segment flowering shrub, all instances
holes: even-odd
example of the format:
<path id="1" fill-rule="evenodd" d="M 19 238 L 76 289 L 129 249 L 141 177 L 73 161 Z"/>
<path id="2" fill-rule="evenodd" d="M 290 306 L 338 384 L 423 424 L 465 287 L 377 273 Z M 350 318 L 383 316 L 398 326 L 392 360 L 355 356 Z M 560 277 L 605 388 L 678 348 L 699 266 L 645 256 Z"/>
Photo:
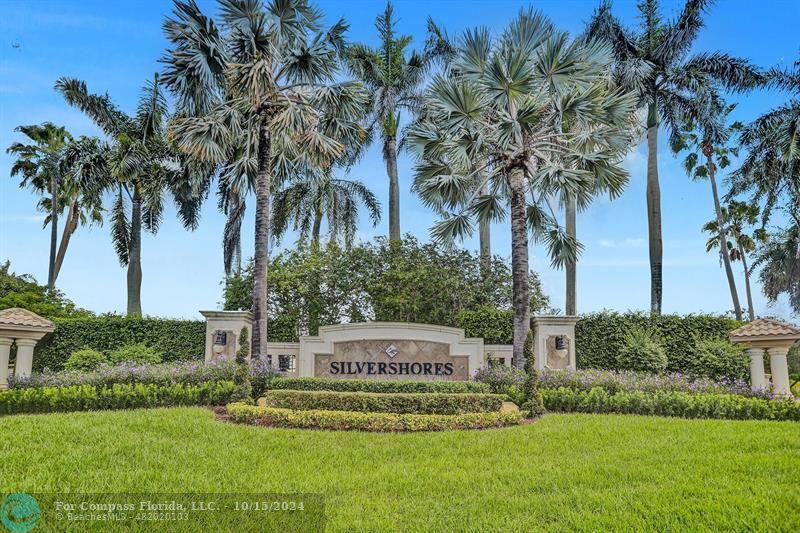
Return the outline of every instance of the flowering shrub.
<path id="1" fill-rule="evenodd" d="M 227 360 L 221 357 L 219 360 L 207 363 L 195 361 L 155 364 L 122 363 L 115 366 L 105 365 L 93 371 L 69 371 L 53 372 L 46 369 L 40 373 L 34 373 L 27 377 L 9 377 L 9 387 L 13 389 L 51 387 L 64 387 L 88 385 L 98 388 L 107 387 L 117 384 L 151 384 L 160 385 L 183 384 L 192 385 L 217 381 L 233 381 L 236 365 L 233 359 Z M 251 365 L 251 379 L 254 395 L 262 395 L 275 374 L 266 363 L 259 360 L 252 360 Z"/>
<path id="2" fill-rule="evenodd" d="M 491 365 L 480 368 L 476 373 L 474 377 L 476 381 L 488 384 L 492 393 L 499 394 L 505 394 L 509 388 L 513 387 L 519 390 L 523 389 L 526 377 L 526 373 L 522 370 L 513 367 L 502 365 Z"/>
<path id="3" fill-rule="evenodd" d="M 639 391 L 643 392 L 678 391 L 692 394 L 711 393 L 736 394 L 742 396 L 772 399 L 770 391 L 760 389 L 752 390 L 745 380 L 713 380 L 706 378 L 695 378 L 678 373 L 656 375 L 641 372 L 599 370 L 589 369 L 576 371 L 545 371 L 541 376 L 540 387 L 552 389 L 563 387 L 581 391 L 586 391 L 596 388 L 601 388 L 612 394 L 623 391 L 628 392 Z"/>

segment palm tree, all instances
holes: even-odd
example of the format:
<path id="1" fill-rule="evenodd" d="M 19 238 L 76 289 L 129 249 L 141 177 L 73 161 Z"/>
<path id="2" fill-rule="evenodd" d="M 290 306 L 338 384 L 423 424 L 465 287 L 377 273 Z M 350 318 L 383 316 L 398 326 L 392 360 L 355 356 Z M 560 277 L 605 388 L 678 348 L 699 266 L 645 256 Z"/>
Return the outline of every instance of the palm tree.
<path id="1" fill-rule="evenodd" d="M 711 187 L 719 243 L 728 243 L 727 229 L 720 201 L 716 176 L 718 169 L 725 169 L 730 165 L 731 157 L 738 157 L 738 142 L 736 137 L 742 128 L 741 123 L 726 124 L 727 118 L 736 105 L 723 105 L 713 97 L 707 111 L 702 117 L 699 125 L 689 121 L 685 127 L 685 132 L 672 142 L 672 149 L 675 154 L 684 151 L 689 152 L 684 161 L 684 169 L 691 178 L 696 181 L 708 179 Z M 737 320 L 742 320 L 742 312 L 731 264 L 731 257 L 727 246 L 720 246 L 720 255 L 725 271 Z"/>
<path id="2" fill-rule="evenodd" d="M 304 0 L 274 0 L 264 5 L 258 0 L 219 0 L 219 23 L 202 13 L 193 0 L 176 0 L 172 16 L 165 19 L 164 30 L 170 45 L 162 61 L 166 64 L 164 81 L 177 98 L 179 113 L 170 128 L 180 149 L 194 159 L 210 165 L 237 165 L 246 170 L 232 175 L 255 177 L 255 240 L 253 301 L 254 325 L 252 339 L 254 357 L 264 357 L 267 339 L 267 270 L 269 258 L 270 210 L 273 179 L 279 182 L 287 177 L 319 172 L 352 146 L 363 142 L 367 134 L 358 123 L 368 105 L 368 95 L 358 83 L 336 81 L 339 57 L 345 46 L 343 36 L 347 25 L 341 20 L 325 31 L 321 28 L 322 13 Z"/>
<path id="3" fill-rule="evenodd" d="M 420 102 L 419 94 L 424 80 L 427 59 L 425 55 L 412 53 L 407 57 L 406 50 L 411 42 L 411 36 L 397 34 L 395 28 L 396 23 L 391 2 L 387 2 L 384 12 L 376 18 L 376 27 L 382 44 L 376 49 L 363 44 L 352 44 L 346 49 L 345 62 L 351 72 L 369 88 L 373 96 L 368 130 L 372 138 L 376 129 L 382 139 L 382 152 L 389 179 L 389 242 L 397 243 L 401 239 L 399 198 L 400 190 L 397 163 L 398 145 L 403 141 L 399 138 L 402 111 L 414 113 Z"/>
<path id="4" fill-rule="evenodd" d="M 204 180 L 191 176 L 205 170 L 178 158 L 165 136 L 165 125 L 168 114 L 166 101 L 157 76 L 145 84 L 134 117 L 124 113 L 113 103 L 108 95 L 101 96 L 89 93 L 84 82 L 76 79 L 62 78 L 57 81 L 56 88 L 65 98 L 67 102 L 81 110 L 109 137 L 111 143 L 103 167 L 92 172 L 93 188 L 111 193 L 115 199 L 111 208 L 111 227 L 113 244 L 121 264 L 127 267 L 127 315 L 142 316 L 141 295 L 142 272 L 141 257 L 142 229 L 155 234 L 162 219 L 166 192 L 170 194 L 178 206 L 178 216 L 187 228 L 195 228 L 199 220 L 199 204 L 206 191 L 198 189 L 195 184 L 202 184 Z"/>
<path id="5" fill-rule="evenodd" d="M 790 68 L 786 69 L 772 69 L 768 74 L 771 86 L 787 91 L 791 95 L 788 102 L 769 111 L 744 128 L 741 138 L 747 154 L 740 168 L 734 173 L 729 197 L 750 193 L 750 203 L 762 206 L 761 214 L 762 226 L 766 226 L 776 208 L 784 213 L 789 223 L 769 233 L 769 242 L 761 247 L 751 270 L 761 265 L 760 279 L 763 291 L 770 301 L 776 300 L 781 293 L 788 293 L 790 305 L 800 314 L 800 239 L 798 233 L 800 226 L 800 60 Z"/>
<path id="6" fill-rule="evenodd" d="M 358 207 L 363 204 L 374 227 L 380 220 L 380 204 L 375 195 L 361 181 L 333 178 L 328 174 L 319 179 L 305 179 L 299 180 L 275 194 L 272 221 L 272 226 L 274 241 L 279 242 L 291 224 L 304 240 L 310 235 L 312 247 L 319 248 L 322 219 L 326 216 L 331 242 L 341 237 L 347 247 L 351 246 L 358 224 Z"/>
<path id="7" fill-rule="evenodd" d="M 800 314 L 800 259 L 796 253 L 800 248 L 800 225 L 794 224 L 787 228 L 771 233 L 769 237 L 769 242 L 760 248 L 757 254 L 757 258 L 753 265 L 753 270 L 760 267 L 759 278 L 763 292 L 770 302 L 775 302 L 781 294 L 786 294 L 790 305 L 794 312 Z"/>
<path id="8" fill-rule="evenodd" d="M 748 256 L 756 250 L 757 244 L 766 245 L 768 241 L 766 230 L 758 228 L 751 234 L 747 233 L 747 228 L 756 224 L 761 210 L 756 206 L 745 202 L 731 201 L 728 205 L 721 208 L 723 221 L 725 228 L 725 234 L 730 234 L 734 242 L 728 240 L 726 246 L 731 262 L 741 261 L 745 280 L 748 314 L 751 321 L 755 319 L 750 280 L 751 271 L 748 265 Z M 718 219 L 716 217 L 703 226 L 703 230 L 711 235 L 706 244 L 706 250 L 711 251 L 720 247 L 720 235 Z M 720 249 L 720 258 L 722 254 Z"/>
<path id="9" fill-rule="evenodd" d="M 40 199 L 37 207 L 45 213 L 44 226 L 51 225 L 50 256 L 48 274 L 48 288 L 54 287 L 63 264 L 71 237 L 79 225 L 102 224 L 102 203 L 98 193 L 90 187 L 91 178 L 103 156 L 103 147 L 98 139 L 91 137 L 82 137 L 75 141 L 64 127 L 57 127 L 49 122 L 41 125 L 21 126 L 16 129 L 32 140 L 34 144 L 13 143 L 6 152 L 18 156 L 12 167 L 11 176 L 22 175 L 20 186 L 29 186 L 41 194 L 48 194 Z M 58 237 L 58 219 L 66 209 L 67 215 L 60 241 Z"/>
<path id="10" fill-rule="evenodd" d="M 637 4 L 641 17 L 641 22 L 637 32 L 626 28 L 612 15 L 610 2 L 604 1 L 595 13 L 587 28 L 587 34 L 592 38 L 602 39 L 612 45 L 616 56 L 615 76 L 622 85 L 638 91 L 640 107 L 646 110 L 648 156 L 646 197 L 647 205 L 651 279 L 651 313 L 660 314 L 662 307 L 662 262 L 663 258 L 660 189 L 657 160 L 659 127 L 663 120 L 672 139 L 678 137 L 685 119 L 701 117 L 703 110 L 697 106 L 697 92 L 717 88 L 735 91 L 749 89 L 764 81 L 759 72 L 749 61 L 720 52 L 689 53 L 703 26 L 703 17 L 713 0 L 688 0 L 675 21 L 662 20 L 659 0 L 643 0 Z"/>
<path id="11" fill-rule="evenodd" d="M 409 130 L 408 139 L 420 159 L 414 186 L 426 202 L 446 214 L 432 229 L 433 239 L 447 241 L 472 234 L 472 218 L 496 219 L 505 208 L 506 198 L 510 205 L 514 320 L 513 364 L 521 369 L 524 362 L 523 347 L 530 325 L 528 229 L 549 248 L 552 263 L 559 267 L 579 253 L 580 245 L 567 237 L 548 208 L 550 198 L 564 199 L 572 195 L 584 202 L 598 179 L 619 179 L 627 173 L 618 165 L 628 145 L 620 139 L 618 124 L 624 124 L 636 105 L 634 96 L 611 88 L 607 79 L 613 56 L 606 46 L 579 39 L 570 43 L 565 33 L 556 31 L 548 19 L 529 10 L 521 12 L 499 39 L 493 39 L 485 27 L 467 31 L 459 41 L 457 57 L 449 74 L 436 76 L 426 95 L 425 115 Z M 487 185 L 492 194 L 481 195 Z"/>
<path id="12" fill-rule="evenodd" d="M 21 175 L 21 187 L 29 186 L 40 194 L 48 193 L 50 197 L 49 206 L 49 216 L 45 223 L 50 223 L 51 229 L 50 249 L 48 267 L 48 287 L 52 289 L 56 280 L 55 269 L 58 238 L 58 209 L 59 183 L 64 180 L 60 162 L 63 150 L 66 144 L 72 141 L 72 137 L 65 127 L 57 127 L 53 123 L 47 122 L 40 125 L 19 126 L 14 130 L 24 134 L 32 143 L 27 145 L 19 142 L 13 143 L 6 152 L 17 157 L 11 169 L 11 176 Z"/>

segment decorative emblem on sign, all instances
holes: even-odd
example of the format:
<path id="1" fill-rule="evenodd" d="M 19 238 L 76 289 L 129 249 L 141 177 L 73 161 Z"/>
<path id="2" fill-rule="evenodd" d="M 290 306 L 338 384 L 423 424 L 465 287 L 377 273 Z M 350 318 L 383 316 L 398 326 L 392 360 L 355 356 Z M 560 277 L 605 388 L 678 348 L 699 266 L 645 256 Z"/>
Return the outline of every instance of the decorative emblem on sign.
<path id="1" fill-rule="evenodd" d="M 385 352 L 390 358 L 394 358 L 399 352 L 397 348 L 392 344 L 391 344 L 386 348 Z"/>

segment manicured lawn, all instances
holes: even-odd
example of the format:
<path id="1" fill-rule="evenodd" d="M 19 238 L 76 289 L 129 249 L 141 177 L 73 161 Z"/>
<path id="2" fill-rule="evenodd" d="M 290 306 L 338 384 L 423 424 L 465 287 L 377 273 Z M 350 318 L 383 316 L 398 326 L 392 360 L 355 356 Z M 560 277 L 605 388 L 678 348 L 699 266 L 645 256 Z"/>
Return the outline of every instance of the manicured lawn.
<path id="1" fill-rule="evenodd" d="M 534 424 L 498 430 L 411 434 L 375 434 L 272 429 L 231 425 L 215 421 L 212 412 L 199 407 L 116 412 L 0 417 L 0 481 L 2 492 L 316 492 L 324 494 L 329 530 L 565 530 L 733 530 L 800 531 L 800 424 L 788 422 L 699 421 L 636 416 L 550 415 Z"/>

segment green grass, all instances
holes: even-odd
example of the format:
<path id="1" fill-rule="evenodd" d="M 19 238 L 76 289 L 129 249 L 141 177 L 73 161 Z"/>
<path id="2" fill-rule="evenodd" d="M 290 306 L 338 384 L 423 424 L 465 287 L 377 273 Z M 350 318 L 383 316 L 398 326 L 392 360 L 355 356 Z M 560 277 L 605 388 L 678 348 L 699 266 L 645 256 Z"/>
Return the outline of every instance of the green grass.
<path id="1" fill-rule="evenodd" d="M 636 416 L 548 415 L 535 424 L 485 431 L 402 434 L 379 434 L 272 429 L 215 422 L 212 412 L 199 407 L 129 411 L 0 417 L 0 480 L 3 492 L 311 492 L 324 494 L 328 530 L 475 530 L 731 530 L 800 531 L 800 423 L 687 420 Z"/>

